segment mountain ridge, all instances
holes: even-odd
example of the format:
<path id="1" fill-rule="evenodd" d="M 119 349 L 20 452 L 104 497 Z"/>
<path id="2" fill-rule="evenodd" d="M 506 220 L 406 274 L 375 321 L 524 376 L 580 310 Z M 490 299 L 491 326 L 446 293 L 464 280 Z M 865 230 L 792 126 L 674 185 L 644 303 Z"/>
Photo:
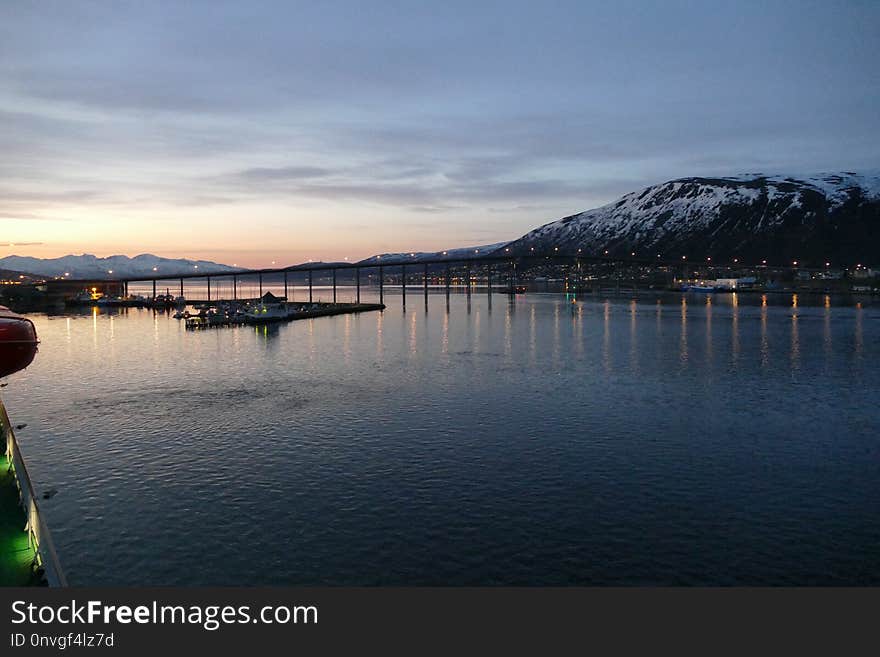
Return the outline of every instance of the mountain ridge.
<path id="1" fill-rule="evenodd" d="M 843 172 L 804 176 L 756 173 L 722 177 L 690 177 L 676 179 L 631 192 L 608 204 L 544 224 L 502 247 L 513 253 L 565 251 L 624 257 L 634 254 L 647 256 L 730 259 L 736 258 L 782 262 L 794 260 L 837 261 L 876 260 L 880 241 L 880 170 L 861 173 Z"/>
<path id="2" fill-rule="evenodd" d="M 101 258 L 88 253 L 77 255 L 71 254 L 55 258 L 44 259 L 27 256 L 12 255 L 0 258 L 0 268 L 24 271 L 37 275 L 51 277 L 68 275 L 72 278 L 91 278 L 102 279 L 114 276 L 128 277 L 133 276 L 149 276 L 159 272 L 164 275 L 189 273 L 195 270 L 207 273 L 229 273 L 242 270 L 240 268 L 203 260 L 177 259 L 165 258 L 146 253 L 131 257 L 123 255 L 113 255 Z"/>

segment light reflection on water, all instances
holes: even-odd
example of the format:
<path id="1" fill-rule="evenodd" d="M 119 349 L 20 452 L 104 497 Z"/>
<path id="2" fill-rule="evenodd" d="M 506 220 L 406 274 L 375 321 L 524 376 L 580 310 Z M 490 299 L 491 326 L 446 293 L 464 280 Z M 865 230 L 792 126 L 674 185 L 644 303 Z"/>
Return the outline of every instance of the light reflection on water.
<path id="1" fill-rule="evenodd" d="M 405 314 L 395 293 L 386 290 L 386 312 L 323 318 L 281 325 L 188 332 L 168 315 L 142 310 L 34 317 L 43 344 L 32 367 L 11 379 L 3 394 L 15 422 L 29 423 L 20 436 L 37 488 L 58 488 L 58 495 L 43 502 L 68 578 L 75 584 L 580 584 L 879 583 L 880 414 L 876 401 L 880 308 L 833 306 L 823 299 L 739 295 L 641 296 L 633 299 L 539 295 L 516 296 L 452 295 L 432 294 L 426 313 L 420 294 L 409 296 Z"/>

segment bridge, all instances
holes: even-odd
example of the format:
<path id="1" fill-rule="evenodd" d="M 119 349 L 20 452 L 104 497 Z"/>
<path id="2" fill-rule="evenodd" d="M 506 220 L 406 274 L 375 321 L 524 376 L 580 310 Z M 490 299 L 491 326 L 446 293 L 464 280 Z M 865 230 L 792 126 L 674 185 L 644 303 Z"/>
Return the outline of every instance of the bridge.
<path id="1" fill-rule="evenodd" d="M 635 256 L 625 257 L 584 253 L 579 249 L 576 253 L 548 252 L 513 252 L 440 256 L 424 258 L 413 254 L 411 262 L 404 256 L 376 256 L 366 261 L 352 262 L 311 262 L 284 267 L 218 272 L 157 273 L 151 276 L 118 277 L 99 280 L 66 278 L 45 282 L 47 286 L 79 291 L 93 287 L 107 294 L 127 294 L 131 283 L 152 285 L 153 298 L 161 291 L 162 283 L 174 282 L 173 290 L 185 297 L 185 281 L 204 281 L 207 293 L 205 299 L 187 299 L 196 302 L 218 301 L 219 282 L 231 283 L 232 300 L 240 299 L 241 282 L 248 281 L 256 286 L 260 297 L 264 292 L 264 284 L 272 280 L 283 286 L 284 296 L 288 296 L 289 286 L 298 279 L 308 288 L 308 301 L 314 302 L 315 274 L 329 277 L 333 303 L 337 301 L 340 278 L 346 276 L 354 288 L 356 302 L 360 304 L 363 273 L 367 274 L 367 284 L 378 288 L 380 303 L 384 303 L 385 287 L 391 281 L 399 280 L 402 302 L 405 308 L 408 287 L 420 286 L 427 302 L 430 281 L 440 279 L 448 297 L 452 283 L 452 269 L 464 269 L 459 281 L 470 295 L 475 271 L 485 276 L 487 293 L 491 295 L 495 286 L 502 285 L 508 293 L 514 293 L 518 286 L 518 272 L 542 265 L 565 265 L 581 272 L 583 267 L 609 266 L 616 268 L 649 268 L 664 269 L 668 272 L 685 272 L 698 269 L 729 272 L 735 270 L 760 270 L 766 272 L 823 271 L 823 268 L 807 267 L 795 262 L 786 265 L 748 264 L 735 259 L 725 262 L 706 260 L 652 258 Z M 579 278 L 576 274 L 572 279 L 574 289 L 578 289 Z"/>

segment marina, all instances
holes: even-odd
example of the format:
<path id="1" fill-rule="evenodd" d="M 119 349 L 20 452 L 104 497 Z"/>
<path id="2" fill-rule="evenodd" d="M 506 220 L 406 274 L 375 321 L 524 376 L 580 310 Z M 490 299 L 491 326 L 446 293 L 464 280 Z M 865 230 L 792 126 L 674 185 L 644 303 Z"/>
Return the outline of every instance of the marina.
<path id="1" fill-rule="evenodd" d="M 194 330 L 219 327 L 273 323 L 352 313 L 382 310 L 386 307 L 381 303 L 290 303 L 267 292 L 262 298 L 253 302 L 225 302 L 214 304 L 198 304 L 199 308 L 198 312 L 179 311 L 173 316 L 177 319 L 183 319 L 187 329 Z"/>

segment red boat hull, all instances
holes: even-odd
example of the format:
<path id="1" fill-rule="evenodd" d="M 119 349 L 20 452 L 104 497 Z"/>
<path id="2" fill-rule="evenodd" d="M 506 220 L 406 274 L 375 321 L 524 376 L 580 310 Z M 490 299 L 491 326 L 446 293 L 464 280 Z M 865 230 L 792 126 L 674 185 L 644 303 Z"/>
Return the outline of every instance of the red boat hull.
<path id="1" fill-rule="evenodd" d="M 30 320 L 15 313 L 0 305 L 0 377 L 4 377 L 25 368 L 32 362 L 37 351 L 38 341 L 34 325 Z"/>

